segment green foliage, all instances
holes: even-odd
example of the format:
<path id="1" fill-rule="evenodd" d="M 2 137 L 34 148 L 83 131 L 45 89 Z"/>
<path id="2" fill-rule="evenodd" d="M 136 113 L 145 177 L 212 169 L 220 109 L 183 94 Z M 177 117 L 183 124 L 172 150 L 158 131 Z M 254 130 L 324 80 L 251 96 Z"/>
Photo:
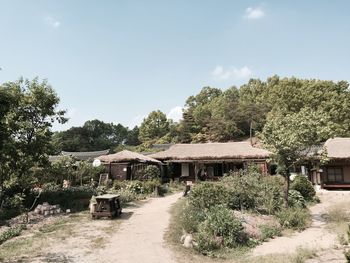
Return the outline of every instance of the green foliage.
<path id="1" fill-rule="evenodd" d="M 131 202 L 138 200 L 139 198 L 138 194 L 137 194 L 129 189 L 122 188 L 117 191 L 117 195 L 118 194 L 120 195 L 120 199 L 121 205 L 124 205 Z"/>
<path id="2" fill-rule="evenodd" d="M 208 182 L 203 182 L 193 187 L 193 188 L 189 197 L 189 202 L 191 206 L 196 207 L 200 209 L 208 209 L 213 206 L 220 205 L 227 205 L 230 200 L 230 194 L 227 187 L 221 184 L 214 183 Z"/>
<path id="3" fill-rule="evenodd" d="M 297 175 L 294 179 L 291 185 L 291 189 L 298 191 L 304 198 L 307 201 L 312 201 L 316 194 L 316 192 L 311 182 L 305 176 L 301 175 Z"/>
<path id="4" fill-rule="evenodd" d="M 282 235 L 281 234 L 282 229 L 278 226 L 270 225 L 262 225 L 259 227 L 261 231 L 261 241 L 265 241 L 271 238 L 278 236 Z"/>
<path id="5" fill-rule="evenodd" d="M 277 218 L 278 218 L 280 223 L 283 227 L 295 229 L 300 230 L 304 230 L 307 226 L 310 220 L 310 216 L 308 210 L 304 208 L 296 207 L 289 207 L 291 208 L 283 209 L 276 214 Z"/>
<path id="6" fill-rule="evenodd" d="M 289 190 L 289 195 L 288 202 L 289 206 L 293 207 L 297 207 L 304 208 L 306 207 L 306 202 L 304 198 L 299 191 L 295 190 Z"/>
<path id="7" fill-rule="evenodd" d="M 139 138 L 141 142 L 145 143 L 150 142 L 154 142 L 166 135 L 169 131 L 169 122 L 167 119 L 166 115 L 162 112 L 158 110 L 159 111 L 153 111 L 145 118 L 140 126 L 139 133 Z"/>
<path id="8" fill-rule="evenodd" d="M 14 203 L 18 206 L 19 197 L 23 199 L 33 185 L 38 181 L 32 168 L 37 167 L 42 168 L 48 165 L 48 154 L 53 151 L 51 143 L 51 138 L 52 134 L 50 130 L 54 121 L 65 122 L 64 111 L 57 110 L 59 99 L 50 85 L 45 81 L 40 82 L 37 78 L 32 80 L 27 80 L 19 79 L 18 81 L 5 83 L 0 86 L 0 101 L 4 103 L 0 107 L 0 147 L 0 204 L 1 202 L 0 214 L 7 214 L 6 209 L 11 209 Z"/>
<path id="9" fill-rule="evenodd" d="M 187 204 L 184 208 L 181 217 L 181 224 L 184 230 L 188 233 L 193 233 L 198 232 L 198 227 L 200 223 L 204 221 L 206 217 L 206 211 L 208 210 L 189 204 Z"/>
<path id="10" fill-rule="evenodd" d="M 240 245 L 244 244 L 247 240 L 243 232 L 243 228 L 242 224 L 239 220 L 235 218 L 231 210 L 223 206 L 215 206 L 207 211 L 206 215 L 206 219 L 199 225 L 198 232 L 196 235 L 196 240 L 198 244 L 198 250 L 202 253 L 206 254 L 220 247 L 235 247 L 240 244 Z"/>
<path id="11" fill-rule="evenodd" d="M 56 148 L 56 152 L 58 153 L 63 150 L 66 151 L 94 151 L 106 149 L 113 149 L 122 144 L 127 138 L 129 134 L 127 133 L 129 132 L 127 128 L 120 124 L 106 123 L 102 121 L 96 119 L 87 121 L 86 121 L 82 127 L 73 127 L 65 131 L 55 133 L 54 135 L 53 142 Z"/>
<path id="12" fill-rule="evenodd" d="M 96 189 L 86 186 L 71 187 L 67 188 L 62 188 L 59 186 L 51 186 L 42 190 L 39 198 L 37 202 L 40 203 L 47 202 L 51 204 L 58 204 L 64 209 L 70 209 L 73 211 L 79 211 L 87 208 L 90 200 L 91 196 L 97 195 Z M 38 195 L 37 190 L 33 190 L 33 193 L 28 198 L 27 202 L 31 204 L 34 200 L 34 196 Z"/>
<path id="13" fill-rule="evenodd" d="M 245 170 L 239 170 L 241 171 L 231 173 L 231 175 L 224 177 L 220 182 L 228 188 L 226 188 L 229 193 L 229 200 L 228 205 L 230 208 L 239 210 L 242 209 L 254 209 L 258 207 L 259 202 L 259 198 L 261 191 L 261 176 L 257 172 L 253 170 L 252 172 Z"/>
<path id="14" fill-rule="evenodd" d="M 6 241 L 16 236 L 19 236 L 21 234 L 22 230 L 26 229 L 26 226 L 24 225 L 18 225 L 14 227 L 12 227 L 6 230 L 0 234 L 0 245 Z"/>

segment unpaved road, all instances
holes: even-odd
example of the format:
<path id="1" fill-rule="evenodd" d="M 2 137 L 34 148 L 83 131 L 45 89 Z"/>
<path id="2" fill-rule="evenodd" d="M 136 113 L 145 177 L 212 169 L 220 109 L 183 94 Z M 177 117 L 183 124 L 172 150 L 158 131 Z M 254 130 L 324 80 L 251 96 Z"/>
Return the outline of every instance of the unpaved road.
<path id="1" fill-rule="evenodd" d="M 132 215 L 127 221 L 123 222 L 118 231 L 110 238 L 110 242 L 103 249 L 99 250 L 94 253 L 84 257 L 84 262 L 99 262 L 138 263 L 176 263 L 173 259 L 171 250 L 165 247 L 163 238 L 165 231 L 169 225 L 170 215 L 168 211 L 172 205 L 181 197 L 181 193 L 161 198 L 156 198 L 152 199 L 144 205 L 134 210 Z"/>
<path id="2" fill-rule="evenodd" d="M 312 222 L 311 226 L 304 231 L 296 233 L 290 236 L 286 236 L 278 237 L 262 244 L 254 249 L 252 253 L 253 256 L 261 256 L 269 254 L 292 253 L 296 251 L 299 247 L 320 250 L 324 250 L 331 249 L 339 243 L 338 240 L 337 234 L 326 228 L 327 224 L 324 217 L 330 207 L 343 203 L 349 199 L 350 195 L 349 191 L 324 191 L 318 194 L 321 200 L 321 203 L 311 207 Z M 341 259 L 344 256 L 340 255 Z"/>

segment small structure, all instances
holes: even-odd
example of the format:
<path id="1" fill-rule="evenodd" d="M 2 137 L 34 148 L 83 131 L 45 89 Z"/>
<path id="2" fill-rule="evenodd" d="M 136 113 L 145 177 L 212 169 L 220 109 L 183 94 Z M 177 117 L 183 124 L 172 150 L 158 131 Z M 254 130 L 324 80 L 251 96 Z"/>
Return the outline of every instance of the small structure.
<path id="1" fill-rule="evenodd" d="M 96 204 L 93 204 L 93 210 L 92 208 L 91 214 L 93 219 L 97 218 L 104 217 L 112 218 L 118 216 L 122 213 L 122 209 L 120 204 L 119 195 L 108 194 L 104 194 L 96 197 Z"/>
<path id="2" fill-rule="evenodd" d="M 146 166 L 150 164 L 155 164 L 160 166 L 161 162 L 155 159 L 148 156 L 143 155 L 139 153 L 133 152 L 127 150 L 123 150 L 123 151 L 113 154 L 106 155 L 100 156 L 96 159 L 100 160 L 105 166 L 107 172 L 110 179 L 123 180 L 132 180 L 137 170 L 142 169 Z"/>
<path id="3" fill-rule="evenodd" d="M 226 143 L 213 143 L 191 144 L 176 144 L 170 147 L 168 150 L 150 155 L 151 157 L 162 161 L 168 163 L 168 167 L 171 171 L 173 179 L 179 177 L 186 181 L 195 181 L 201 178 L 215 180 L 224 175 L 223 174 L 245 168 L 251 164 L 255 164 L 259 166 L 264 174 L 268 172 L 267 160 L 271 153 L 268 151 L 260 148 L 254 147 L 248 142 L 230 142 Z"/>
<path id="4" fill-rule="evenodd" d="M 313 184 L 322 188 L 329 189 L 339 189 L 346 188 L 350 189 L 350 138 L 335 138 L 331 139 L 328 139 L 320 149 L 316 152 L 314 156 L 308 156 L 308 163 L 304 166 L 302 166 L 301 172 L 307 175 Z M 324 164 L 320 162 L 321 156 L 322 154 L 329 160 Z"/>

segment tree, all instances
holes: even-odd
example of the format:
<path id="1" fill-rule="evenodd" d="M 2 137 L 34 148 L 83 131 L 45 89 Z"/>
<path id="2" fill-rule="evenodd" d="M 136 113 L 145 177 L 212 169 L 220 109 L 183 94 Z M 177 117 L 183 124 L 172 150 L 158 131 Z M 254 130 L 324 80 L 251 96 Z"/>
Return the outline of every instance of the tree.
<path id="1" fill-rule="evenodd" d="M 128 133 L 128 129 L 120 124 L 115 125 L 112 123 L 106 123 L 102 121 L 98 120 L 89 120 L 91 121 L 86 121 L 82 127 L 73 127 L 65 131 L 54 134 L 54 143 L 59 153 L 61 150 L 68 151 L 94 151 L 108 149 L 113 149 L 122 144 L 126 141 Z"/>
<path id="2" fill-rule="evenodd" d="M 278 173 L 286 177 L 286 190 L 285 197 L 286 205 L 288 205 L 289 181 L 290 169 L 305 158 L 309 150 L 312 146 L 317 145 L 327 139 L 336 135 L 335 127 L 338 125 L 332 121 L 330 113 L 319 111 L 315 111 L 310 108 L 306 108 L 297 113 L 292 113 L 285 115 L 278 113 L 269 115 L 266 123 L 260 137 L 265 147 L 273 153 L 273 158 L 278 166 Z"/>
<path id="3" fill-rule="evenodd" d="M 57 121 L 61 123 L 65 122 L 64 114 L 65 112 L 57 109 L 59 98 L 50 85 L 45 81 L 39 82 L 38 78 L 31 80 L 27 80 L 19 79 L 18 81 L 5 83 L 0 86 L 0 100 L 5 102 L 0 108 L 3 114 L 1 117 L 1 132 L 2 146 L 0 152 L 0 204 L 4 205 L 14 205 L 10 200 L 21 200 L 25 192 L 36 182 L 33 176 L 33 167 L 42 167 L 48 164 L 48 155 L 52 150 L 51 138 L 52 134 L 51 129 L 53 122 Z M 4 140 L 4 133 L 6 140 Z"/>
<path id="4" fill-rule="evenodd" d="M 169 122 L 165 114 L 159 110 L 155 111 L 152 111 L 143 121 L 140 127 L 139 134 L 139 139 L 142 143 L 153 142 L 159 139 L 165 135 L 169 132 Z"/>
<path id="5" fill-rule="evenodd" d="M 136 146 L 142 143 L 140 142 L 139 137 L 139 130 L 138 126 L 136 126 L 131 130 L 128 129 L 125 144 L 131 146 Z"/>

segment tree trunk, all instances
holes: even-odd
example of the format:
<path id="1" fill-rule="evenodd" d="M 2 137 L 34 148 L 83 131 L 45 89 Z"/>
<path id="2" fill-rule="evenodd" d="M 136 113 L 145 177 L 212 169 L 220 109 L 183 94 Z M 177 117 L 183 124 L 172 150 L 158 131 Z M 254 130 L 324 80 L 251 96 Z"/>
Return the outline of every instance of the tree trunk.
<path id="1" fill-rule="evenodd" d="M 290 180 L 290 176 L 289 169 L 287 169 L 285 177 L 286 177 L 286 182 L 285 197 L 285 207 L 288 208 L 289 206 L 288 202 L 289 200 L 289 196 Z"/>

